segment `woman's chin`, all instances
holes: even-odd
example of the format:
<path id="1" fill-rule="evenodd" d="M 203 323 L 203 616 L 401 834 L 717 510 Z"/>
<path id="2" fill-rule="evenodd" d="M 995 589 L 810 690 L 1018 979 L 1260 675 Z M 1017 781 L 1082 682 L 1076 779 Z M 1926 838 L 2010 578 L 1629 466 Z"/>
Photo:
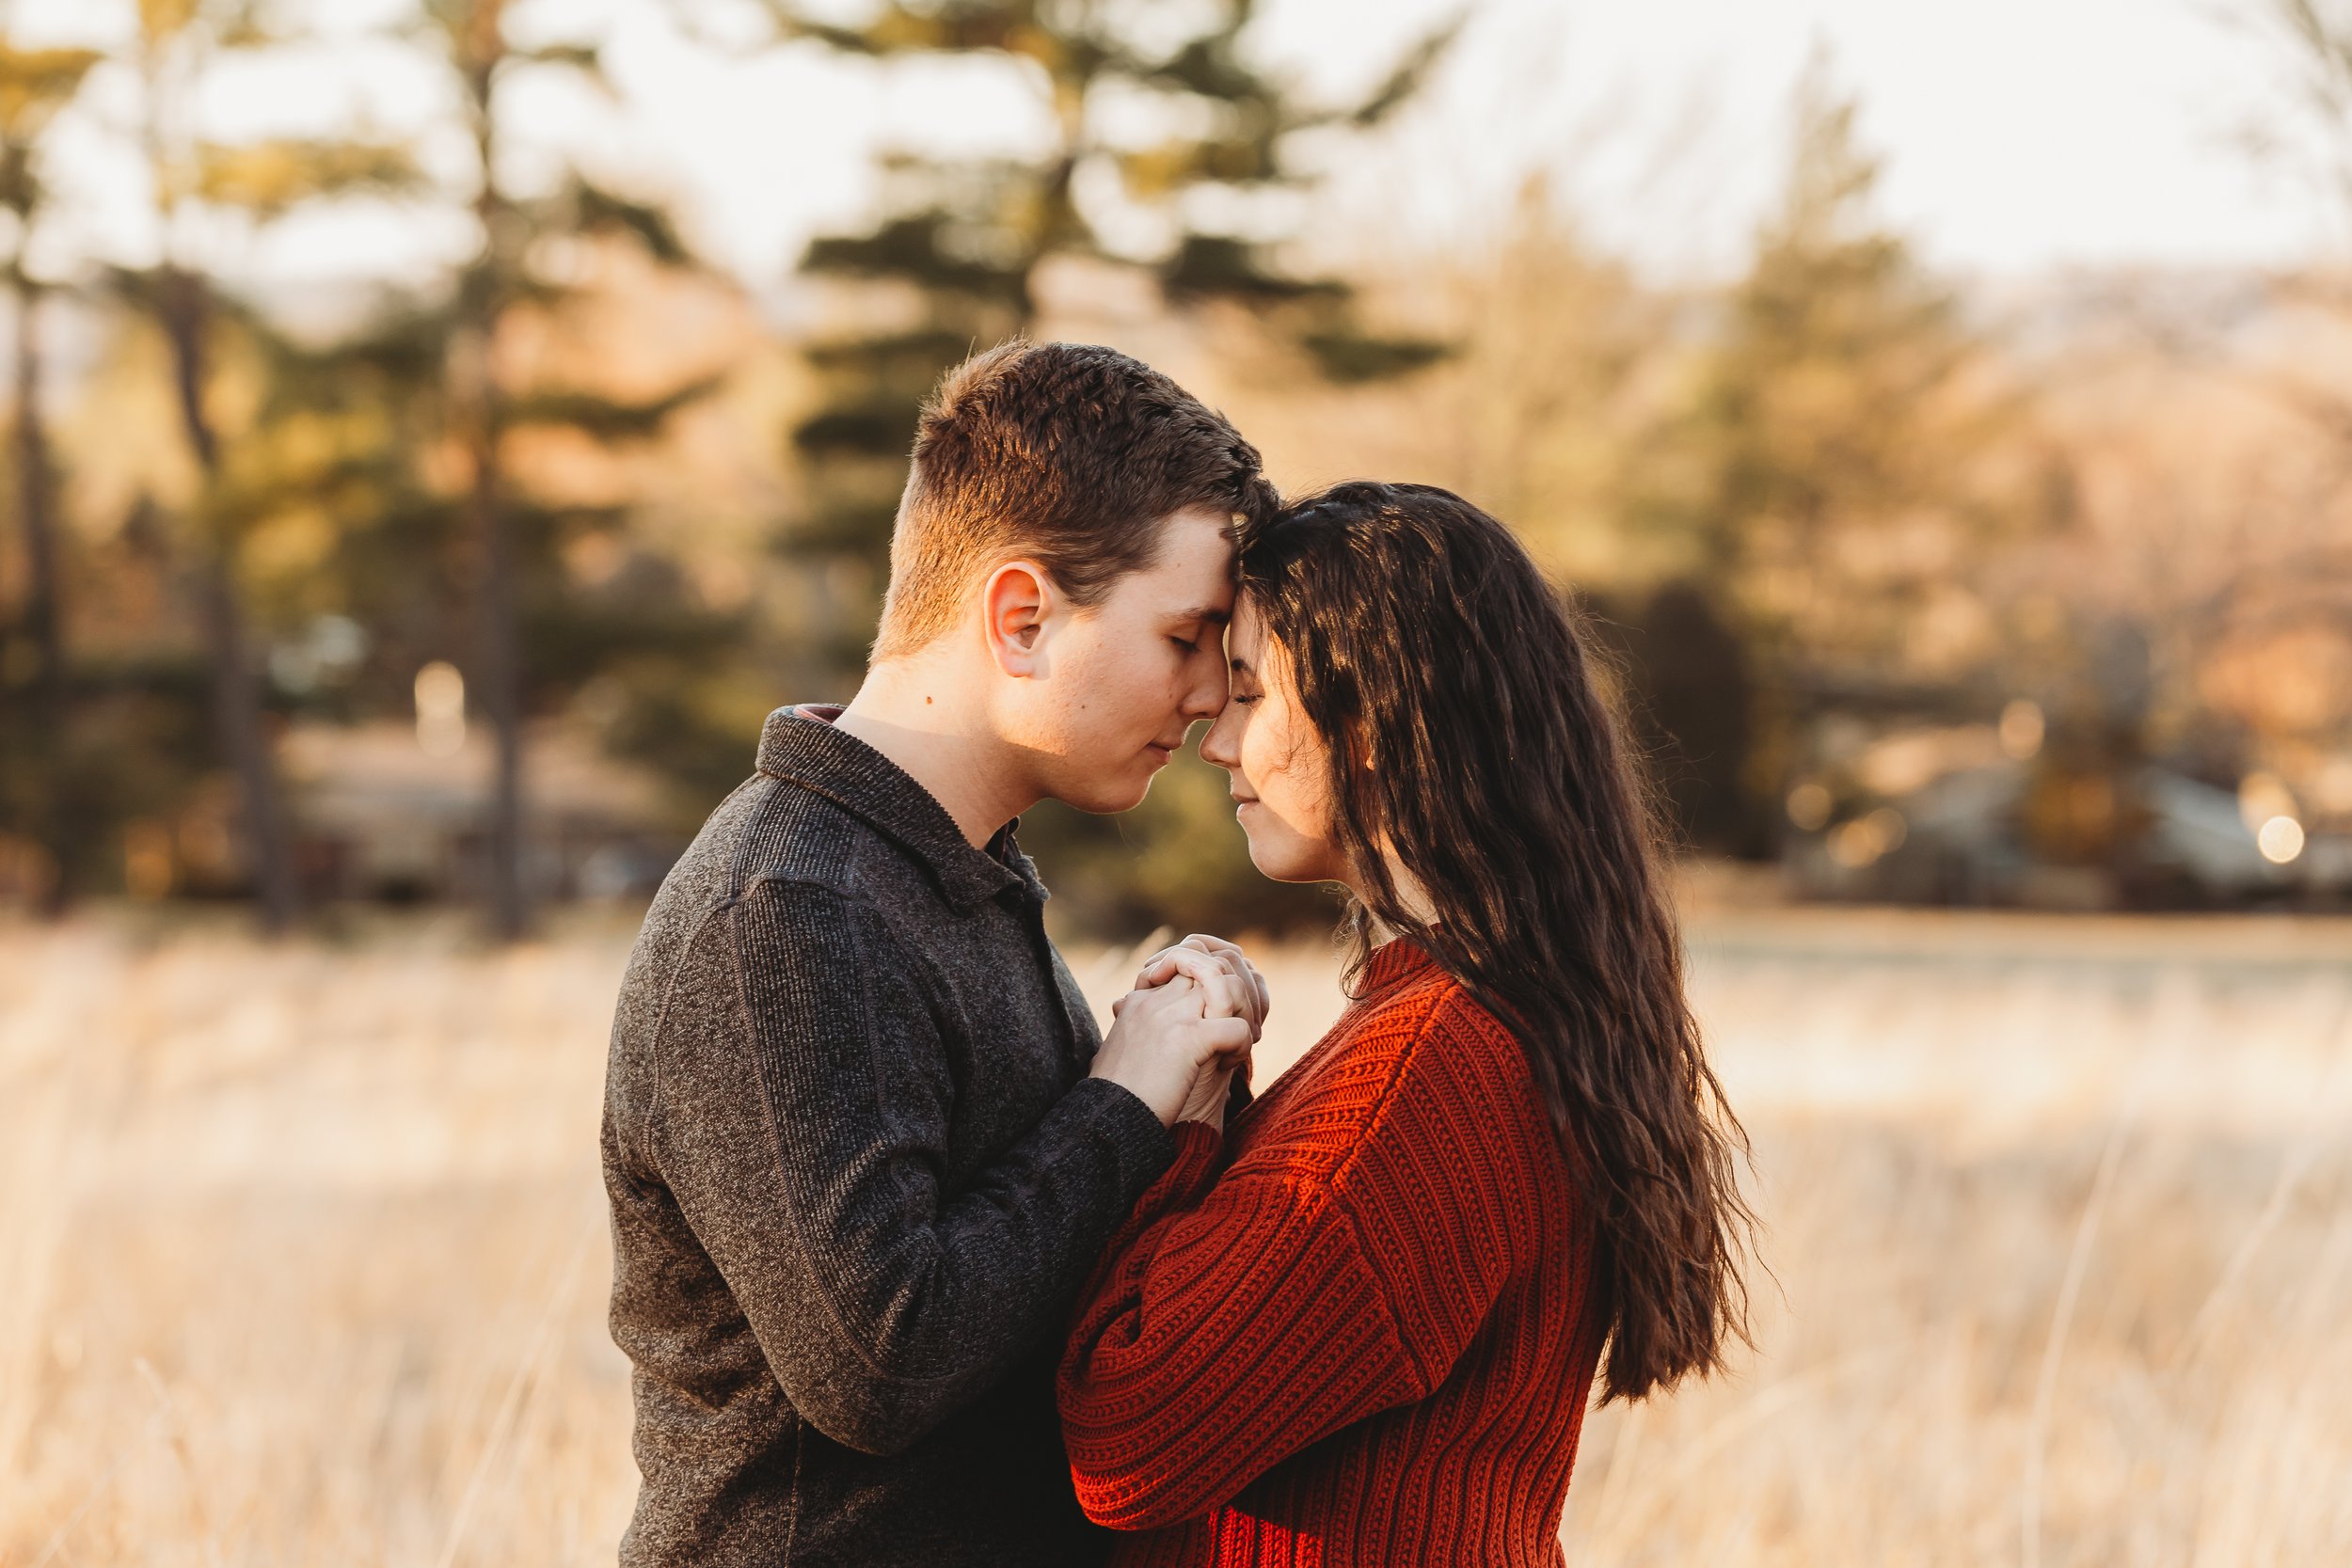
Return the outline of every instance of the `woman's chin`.
<path id="1" fill-rule="evenodd" d="M 1266 879 L 1279 882 L 1314 880 L 1313 877 L 1304 874 L 1297 855 L 1282 853 L 1282 847 L 1263 841 L 1259 834 L 1252 832 L 1245 826 L 1245 833 L 1248 840 L 1248 851 L 1253 866 Z"/>

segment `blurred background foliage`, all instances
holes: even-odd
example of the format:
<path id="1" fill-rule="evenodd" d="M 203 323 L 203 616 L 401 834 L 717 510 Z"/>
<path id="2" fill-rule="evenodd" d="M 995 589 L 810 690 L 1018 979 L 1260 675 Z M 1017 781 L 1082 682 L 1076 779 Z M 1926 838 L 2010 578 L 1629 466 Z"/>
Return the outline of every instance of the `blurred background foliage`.
<path id="1" fill-rule="evenodd" d="M 1446 483 L 1510 520 L 1591 618 L 1681 845 L 1765 894 L 2060 907 L 2337 904 L 2352 893 L 2352 522 L 2346 515 L 2350 292 L 2333 273 L 2200 280 L 2128 270 L 2000 290 L 1936 275 L 1881 210 L 1878 166 L 1832 61 L 1817 55 L 1791 97 L 1780 198 L 1725 276 L 1665 277 L 1601 245 L 1562 182 L 1533 170 L 1514 203 L 1478 232 L 1401 235 L 1332 222 L 1317 193 L 1357 143 L 1401 135 L 1470 13 L 1406 41 L 1356 94 L 1318 98 L 1254 52 L 1257 7 L 963 0 L 806 7 L 785 0 L 663 0 L 667 25 L 715 55 L 799 51 L 870 72 L 993 71 L 1044 130 L 980 156 L 916 131 L 883 138 L 860 215 L 808 241 L 790 277 L 746 280 L 704 254 L 675 191 L 646 161 L 556 152 L 529 133 L 550 94 L 567 93 L 627 141 L 611 12 L 425 0 L 326 37 L 318 9 L 239 0 L 144 0 L 89 47 L 56 45 L 0 12 L 0 259 L 14 346 L 0 619 L 0 897 L 55 914 L 86 897 L 246 899 L 271 930 L 369 900 L 468 900 L 511 938 L 550 899 L 641 896 L 748 760 L 769 707 L 851 691 L 872 627 L 915 405 L 946 365 L 1014 332 L 1116 342 L 1234 415 L 1291 489 L 1359 472 Z M 1283 927 L 1328 919 L 1327 893 L 1269 887 L 1249 871 L 1217 774 L 1187 756 L 1121 819 L 1041 808 L 1024 825 L 1068 928 Z M 334 45 L 432 85 L 433 122 L 392 135 L 364 108 L 299 135 L 239 135 L 218 108 L 246 64 Z M 272 236 L 368 212 L 452 236 L 431 272 L 326 300 L 255 283 Z M 2297 94 L 2280 109 L 2352 167 L 2352 29 L 2297 0 L 2253 5 Z M 107 150 L 141 192 L 136 243 L 94 244 L 56 172 L 66 135 Z"/>

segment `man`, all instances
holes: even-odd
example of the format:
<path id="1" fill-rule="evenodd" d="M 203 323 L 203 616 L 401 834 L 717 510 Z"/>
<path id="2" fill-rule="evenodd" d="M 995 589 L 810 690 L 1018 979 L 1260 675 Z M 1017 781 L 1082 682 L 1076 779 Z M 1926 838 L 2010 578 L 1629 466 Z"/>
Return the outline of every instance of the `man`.
<path id="1" fill-rule="evenodd" d="M 922 417 L 893 541 L 891 581 L 868 675 L 848 707 L 787 706 L 767 720 L 755 776 L 720 806 L 656 897 L 629 965 L 613 1028 L 602 1146 L 616 1249 L 612 1330 L 632 1361 L 641 1497 L 620 1552 L 624 1564 L 1069 1564 L 1099 1562 L 1105 1543 L 1076 1509 L 1052 1401 L 1051 1376 L 1072 1303 L 1111 1230 L 1173 1156 L 1170 1125 L 1197 1086 L 1249 1047 L 1264 997 L 1246 964 L 1185 954 L 1194 981 L 1128 999 L 1106 1040 L 1042 929 L 1043 888 L 1011 836 L 1012 819 L 1042 798 L 1102 813 L 1133 807 L 1195 721 L 1215 715 L 1227 695 L 1220 634 L 1232 600 L 1232 522 L 1271 500 L 1255 451 L 1225 421 L 1149 367 L 1099 346 L 1009 344 L 951 372 Z"/>

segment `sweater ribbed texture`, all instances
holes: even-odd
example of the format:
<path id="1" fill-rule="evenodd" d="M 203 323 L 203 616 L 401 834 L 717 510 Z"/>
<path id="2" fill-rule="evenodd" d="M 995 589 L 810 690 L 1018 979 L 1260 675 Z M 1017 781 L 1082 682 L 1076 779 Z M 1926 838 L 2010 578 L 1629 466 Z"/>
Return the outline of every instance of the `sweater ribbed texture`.
<path id="1" fill-rule="evenodd" d="M 1078 1499 L 1092 1519 L 1129 1531 L 1112 1560 L 1122 1568 L 1560 1563 L 1559 1523 L 1605 1323 L 1592 1275 L 1594 1242 L 1519 1044 L 1417 944 L 1397 940 L 1374 954 L 1359 998 L 1328 1034 L 1222 1134 L 1200 1122 L 1180 1125 L 1176 1164 L 1144 1195 L 1090 1279 L 1057 1388 Z"/>

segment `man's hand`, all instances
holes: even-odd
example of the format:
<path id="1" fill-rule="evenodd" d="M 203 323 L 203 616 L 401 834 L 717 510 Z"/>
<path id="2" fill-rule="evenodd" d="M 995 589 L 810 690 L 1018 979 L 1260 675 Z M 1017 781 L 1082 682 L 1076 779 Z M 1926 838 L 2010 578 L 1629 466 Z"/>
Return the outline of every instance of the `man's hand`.
<path id="1" fill-rule="evenodd" d="M 1211 935 L 1197 933 L 1153 954 L 1139 970 L 1134 985 L 1138 992 L 1162 985 L 1180 974 L 1211 992 L 1210 1013 L 1222 1012 L 1248 1020 L 1253 1044 L 1261 1037 L 1271 1001 L 1263 979 L 1239 945 Z"/>
<path id="2" fill-rule="evenodd" d="M 1151 989 L 1128 994 L 1114 1009 L 1115 1021 L 1089 1073 L 1120 1084 L 1140 1098 L 1167 1126 L 1178 1120 L 1190 1103 L 1201 1079 L 1222 1073 L 1246 1057 L 1255 1038 L 1246 1017 L 1223 1015 L 1210 1006 L 1213 995 L 1221 1004 L 1232 1000 L 1230 977 L 1225 991 L 1216 993 L 1181 975 Z"/>

